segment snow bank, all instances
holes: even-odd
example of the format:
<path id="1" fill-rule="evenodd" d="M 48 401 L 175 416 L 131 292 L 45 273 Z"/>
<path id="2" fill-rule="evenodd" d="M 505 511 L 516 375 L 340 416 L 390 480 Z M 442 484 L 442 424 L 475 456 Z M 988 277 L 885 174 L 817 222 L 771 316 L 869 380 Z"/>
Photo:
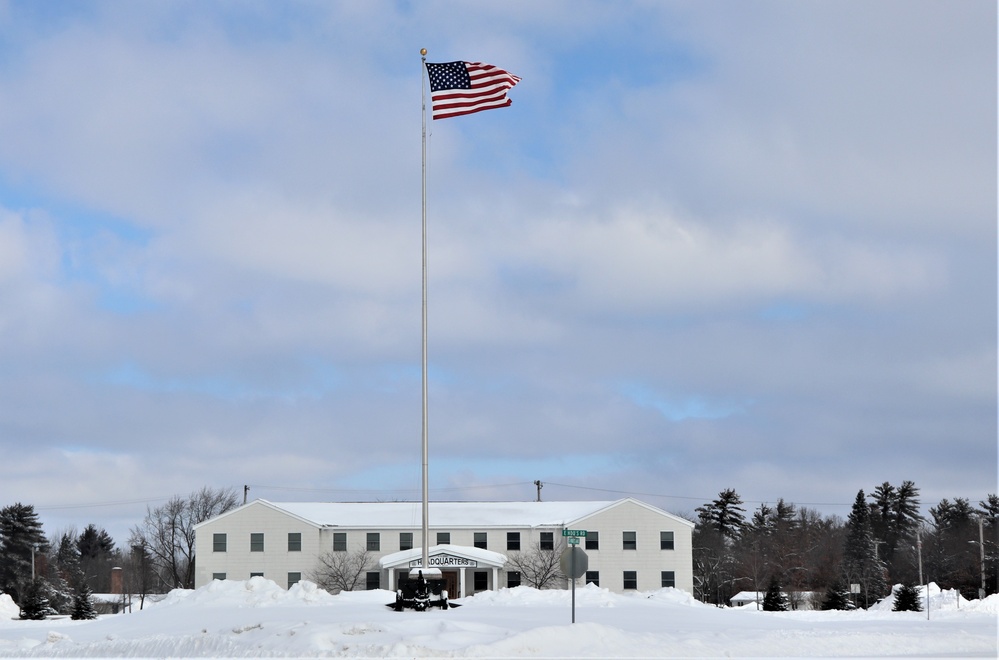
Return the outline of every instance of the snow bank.
<path id="1" fill-rule="evenodd" d="M 285 590 L 272 581 L 261 577 L 254 577 L 246 581 L 216 580 L 205 586 L 196 590 L 176 589 L 172 591 L 161 601 L 160 606 L 180 605 L 195 606 L 260 607 L 295 605 L 327 605 L 335 602 L 336 598 L 310 581 L 302 581 Z"/>
<path id="2" fill-rule="evenodd" d="M 624 594 L 618 594 L 590 583 L 582 587 L 577 587 L 575 596 L 577 607 L 617 607 L 631 603 L 636 599 L 652 601 L 659 605 L 685 607 L 713 607 L 696 600 L 688 593 L 682 590 L 667 588 L 652 592 L 631 592 Z M 558 606 L 571 607 L 572 597 L 571 590 L 555 589 L 539 590 L 524 586 L 505 588 L 495 591 L 485 591 L 456 601 L 465 606 L 516 607 L 539 606 Z"/>
<path id="3" fill-rule="evenodd" d="M 929 593 L 929 604 L 931 613 L 937 611 L 961 610 L 992 613 L 999 613 L 999 593 L 989 596 L 983 600 L 968 600 L 961 596 L 958 590 L 950 589 L 941 589 L 935 582 L 931 582 L 927 585 L 918 587 L 920 603 L 924 613 L 927 605 L 927 589 Z M 896 594 L 901 585 L 896 583 L 893 587 L 891 594 L 870 607 L 870 611 L 892 611 Z"/>
<path id="4" fill-rule="evenodd" d="M 524 607 L 528 605 L 563 606 L 567 607 L 571 605 L 572 594 L 570 590 L 554 589 L 539 590 L 525 585 L 511 588 L 505 588 L 495 591 L 484 591 L 456 601 L 467 607 Z M 586 604 L 592 606 L 613 607 L 621 597 L 602 588 L 589 584 L 584 587 L 576 587 L 576 605 Z"/>
<path id="5" fill-rule="evenodd" d="M 0 593 L 0 621 L 11 619 L 17 619 L 20 615 L 20 608 L 14 602 L 9 594 Z"/>
<path id="6" fill-rule="evenodd" d="M 617 594 L 591 585 L 576 588 L 576 624 L 570 621 L 571 592 L 520 587 L 482 593 L 458 600 L 463 607 L 446 611 L 396 612 L 384 605 L 394 600 L 394 593 L 382 590 L 329 594 L 306 581 L 287 591 L 269 580 L 255 578 L 245 582 L 218 581 L 194 591 L 175 590 L 154 607 L 133 613 L 103 616 L 96 620 L 0 621 L 0 657 L 401 657 L 544 657 L 548 658 L 619 657 L 763 657 L 848 656 L 997 657 L 997 598 L 962 603 L 958 611 L 954 594 L 931 590 L 931 601 L 943 605 L 953 596 L 952 609 L 928 622 L 924 613 L 882 611 L 760 612 L 706 605 L 675 589 Z"/>

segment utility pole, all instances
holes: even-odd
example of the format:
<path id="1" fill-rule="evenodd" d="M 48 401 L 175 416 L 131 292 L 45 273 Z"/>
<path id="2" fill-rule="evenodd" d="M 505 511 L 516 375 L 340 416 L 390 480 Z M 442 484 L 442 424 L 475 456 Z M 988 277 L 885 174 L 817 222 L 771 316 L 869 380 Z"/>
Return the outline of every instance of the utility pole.
<path id="1" fill-rule="evenodd" d="M 537 489 L 537 497 L 536 501 L 541 503 L 541 488 L 542 490 L 544 484 L 539 480 L 536 480 L 534 483 Z"/>
<path id="2" fill-rule="evenodd" d="M 980 558 L 981 580 L 981 584 L 979 592 L 979 600 L 986 598 L 985 558 L 984 534 L 983 529 L 983 516 L 978 516 L 979 538 Z"/>
<path id="3" fill-rule="evenodd" d="M 919 532 L 917 529 L 916 537 L 918 557 L 919 579 L 921 584 L 923 584 L 923 568 L 921 550 L 922 546 L 921 541 L 921 537 Z M 926 604 L 927 618 L 929 621 L 930 615 L 930 602 L 928 584 L 924 585 L 926 593 Z"/>
<path id="4" fill-rule="evenodd" d="M 248 492 L 250 488 L 250 486 L 248 485 L 244 485 L 243 490 L 243 504 L 245 505 L 247 502 Z"/>
<path id="5" fill-rule="evenodd" d="M 922 586 L 923 582 L 923 569 L 921 551 L 921 537 L 919 532 L 917 529 L 916 536 L 918 559 L 919 582 Z"/>

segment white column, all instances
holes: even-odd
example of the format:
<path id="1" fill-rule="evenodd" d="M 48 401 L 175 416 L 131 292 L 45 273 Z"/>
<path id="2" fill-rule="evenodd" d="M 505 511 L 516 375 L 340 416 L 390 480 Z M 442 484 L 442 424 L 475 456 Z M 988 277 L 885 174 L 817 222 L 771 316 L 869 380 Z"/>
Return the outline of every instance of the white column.
<path id="1" fill-rule="evenodd" d="M 501 587 L 498 583 L 499 577 L 499 567 L 492 567 L 492 590 L 497 590 Z"/>
<path id="2" fill-rule="evenodd" d="M 465 576 L 467 569 L 463 568 L 458 569 L 459 583 L 459 595 L 456 597 L 460 598 L 465 596 Z"/>

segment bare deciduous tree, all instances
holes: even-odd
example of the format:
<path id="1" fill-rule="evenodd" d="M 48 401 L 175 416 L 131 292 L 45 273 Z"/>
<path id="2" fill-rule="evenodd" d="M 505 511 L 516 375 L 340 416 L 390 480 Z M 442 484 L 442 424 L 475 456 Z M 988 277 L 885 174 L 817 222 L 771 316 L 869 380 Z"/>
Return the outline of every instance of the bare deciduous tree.
<path id="1" fill-rule="evenodd" d="M 560 555 L 565 546 L 560 543 L 552 549 L 542 549 L 539 544 L 535 542 L 530 550 L 522 552 L 513 552 L 508 555 L 507 570 L 517 570 L 521 575 L 522 584 L 540 589 L 555 588 L 563 585 L 568 578 L 562 573 L 560 566 Z"/>
<path id="2" fill-rule="evenodd" d="M 153 510 L 148 509 L 142 524 L 132 529 L 129 542 L 129 546 L 144 546 L 148 552 L 161 586 L 167 589 L 178 588 L 194 588 L 195 550 L 195 525 L 234 508 L 240 503 L 233 488 L 215 489 L 205 487 L 185 498 L 174 496 L 164 505 Z"/>
<path id="3" fill-rule="evenodd" d="M 342 591 L 352 591 L 362 584 L 367 571 L 371 570 L 374 564 L 372 555 L 367 549 L 359 549 L 351 552 L 331 550 L 319 556 L 317 566 L 309 575 L 310 579 L 319 586 L 332 594 L 336 594 Z"/>

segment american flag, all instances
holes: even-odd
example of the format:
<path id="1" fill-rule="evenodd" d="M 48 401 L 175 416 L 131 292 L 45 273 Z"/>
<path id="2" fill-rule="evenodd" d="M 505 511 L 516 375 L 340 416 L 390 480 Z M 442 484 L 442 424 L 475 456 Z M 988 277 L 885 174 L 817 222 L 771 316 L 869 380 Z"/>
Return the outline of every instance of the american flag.
<path id="1" fill-rule="evenodd" d="M 506 91 L 516 85 L 521 79 L 493 65 L 475 62 L 456 61 L 445 63 L 427 63 L 426 65 L 431 86 L 432 114 L 434 120 L 469 114 L 489 109 L 509 106 L 512 102 L 506 95 Z"/>

